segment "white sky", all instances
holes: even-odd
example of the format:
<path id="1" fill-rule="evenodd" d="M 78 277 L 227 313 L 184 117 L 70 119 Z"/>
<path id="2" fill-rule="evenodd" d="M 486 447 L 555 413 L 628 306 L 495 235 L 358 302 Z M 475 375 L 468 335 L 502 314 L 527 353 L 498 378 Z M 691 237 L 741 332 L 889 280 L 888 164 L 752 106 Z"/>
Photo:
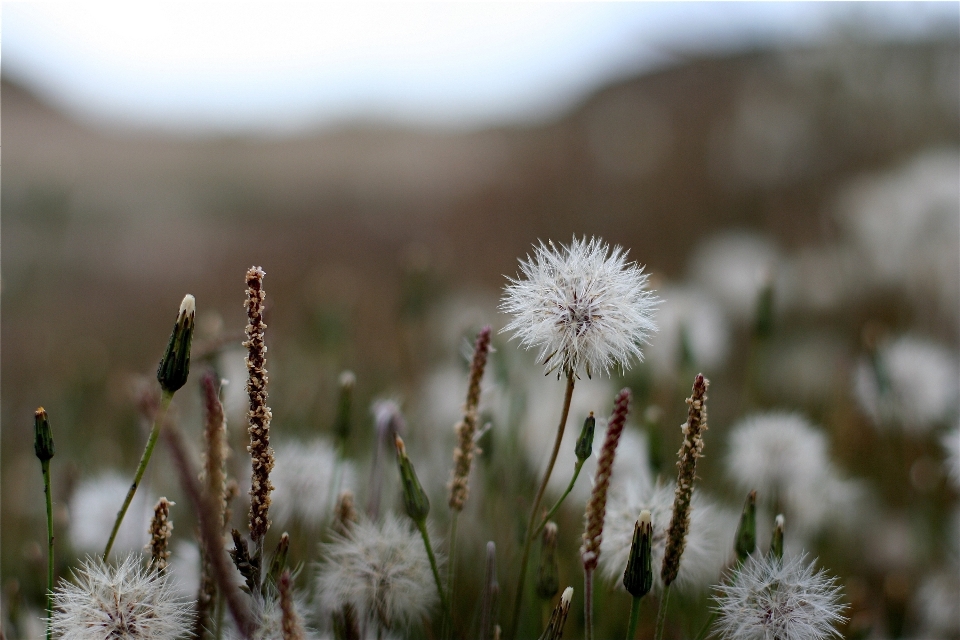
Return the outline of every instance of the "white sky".
<path id="1" fill-rule="evenodd" d="M 80 117 L 104 124 L 166 129 L 195 133 L 288 132 L 344 120 L 376 119 L 422 126 L 471 127 L 542 120 L 558 115 L 573 102 L 610 79 L 670 62 L 684 52 L 808 42 L 860 32 L 894 38 L 924 37 L 935 31 L 960 34 L 960 4 L 954 2 L 861 4 L 725 3 L 538 3 L 434 4 L 406 3 L 280 4 L 224 2 L 2 3 L 2 72 Z"/>

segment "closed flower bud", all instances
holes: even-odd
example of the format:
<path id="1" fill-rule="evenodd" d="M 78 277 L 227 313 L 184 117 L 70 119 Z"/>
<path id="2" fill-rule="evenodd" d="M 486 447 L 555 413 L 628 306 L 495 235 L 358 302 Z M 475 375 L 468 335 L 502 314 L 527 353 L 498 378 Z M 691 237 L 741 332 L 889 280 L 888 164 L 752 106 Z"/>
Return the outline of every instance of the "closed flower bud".
<path id="1" fill-rule="evenodd" d="M 188 293 L 182 301 L 176 323 L 174 327 L 165 353 L 160 362 L 157 373 L 157 377 L 161 387 L 166 393 L 173 393 L 184 385 L 189 375 L 190 356 L 191 346 L 195 322 L 195 298 Z"/>
<path id="2" fill-rule="evenodd" d="M 778 559 L 782 560 L 784 551 L 784 529 L 785 523 L 784 516 L 781 514 L 776 516 L 775 523 L 770 546 L 770 555 Z"/>
<path id="3" fill-rule="evenodd" d="M 737 530 L 735 544 L 735 550 L 738 562 L 741 563 L 756 549 L 756 491 L 751 491 L 746 500 Z"/>
<path id="4" fill-rule="evenodd" d="M 575 453 L 579 461 L 585 461 L 592 453 L 594 436 L 596 421 L 592 411 L 585 420 L 579 437 L 576 443 Z"/>
<path id="5" fill-rule="evenodd" d="M 557 525 L 551 521 L 546 523 L 542 534 L 540 560 L 536 589 L 538 597 L 548 600 L 553 598 L 559 590 L 559 565 L 557 557 Z"/>
<path id="6" fill-rule="evenodd" d="M 406 512 L 415 522 L 419 524 L 425 521 L 430 509 L 429 500 L 420 483 L 415 470 L 406 453 L 403 441 L 399 436 L 395 436 L 398 463 L 403 487 L 403 499 Z"/>
<path id="7" fill-rule="evenodd" d="M 35 451 L 36 455 L 41 462 L 47 462 L 55 455 L 55 449 L 51 430 L 45 409 L 41 407 L 35 411 Z"/>
<path id="8" fill-rule="evenodd" d="M 339 378 L 339 385 L 340 389 L 337 412 L 335 420 L 334 429 L 338 442 L 342 443 L 346 441 L 349 436 L 351 428 L 351 416 L 353 392 L 356 380 L 355 375 L 350 371 L 343 371 Z"/>
<path id="9" fill-rule="evenodd" d="M 636 524 L 628 562 L 623 578 L 624 587 L 635 598 L 641 598 L 649 592 L 652 587 L 654 578 L 652 567 L 652 533 L 651 512 L 643 509 Z"/>

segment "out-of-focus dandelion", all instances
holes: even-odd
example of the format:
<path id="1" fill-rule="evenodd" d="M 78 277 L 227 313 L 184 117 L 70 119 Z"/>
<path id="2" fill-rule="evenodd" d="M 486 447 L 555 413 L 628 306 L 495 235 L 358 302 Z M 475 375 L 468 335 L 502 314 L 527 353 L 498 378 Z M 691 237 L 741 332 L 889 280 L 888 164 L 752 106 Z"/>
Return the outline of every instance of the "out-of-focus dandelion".
<path id="1" fill-rule="evenodd" d="M 728 475 L 745 491 L 757 489 L 760 498 L 789 517 L 792 529 L 801 540 L 828 524 L 841 525 L 854 518 L 862 491 L 857 483 L 842 478 L 839 471 L 828 457 L 826 437 L 801 415 L 787 412 L 769 412 L 748 417 L 735 425 L 729 437 L 725 465 Z"/>
<path id="2" fill-rule="evenodd" d="M 694 259 L 691 265 L 691 274 L 694 280 L 702 289 L 711 292 L 730 316 L 740 321 L 755 320 L 758 299 L 763 289 L 776 277 L 779 266 L 778 250 L 766 238 L 743 232 L 732 232 L 708 239 L 694 251 Z"/>
<path id="3" fill-rule="evenodd" d="M 368 486 L 368 494 L 367 515 L 374 519 L 379 516 L 381 496 L 384 479 L 384 470 L 386 466 L 382 459 L 386 454 L 387 449 L 397 435 L 403 435 L 406 431 L 406 424 L 398 403 L 394 400 L 382 399 L 374 402 L 371 407 L 374 418 L 376 435 L 374 446 L 373 458 L 371 464 L 371 474 Z"/>
<path id="4" fill-rule="evenodd" d="M 647 276 L 636 262 L 627 263 L 627 252 L 618 246 L 611 249 L 601 239 L 574 238 L 569 245 L 540 244 L 534 248 L 534 256 L 520 263 L 524 279 L 510 279 L 499 308 L 515 317 L 503 330 L 511 333 L 527 348 L 540 348 L 539 358 L 550 372 L 558 368 L 563 373 L 608 373 L 611 368 L 627 369 L 633 359 L 642 359 L 641 348 L 656 329 L 652 316 L 659 299 L 647 288 Z"/>
<path id="5" fill-rule="evenodd" d="M 662 300 L 654 316 L 658 328 L 657 339 L 650 344 L 646 352 L 658 376 L 676 377 L 682 367 L 695 367 L 710 371 L 722 366 L 726 358 L 730 341 L 730 329 L 724 311 L 707 292 L 687 287 L 672 287 L 658 290 Z"/>
<path id="6" fill-rule="evenodd" d="M 326 615 L 339 611 L 349 605 L 364 619 L 373 619 L 385 628 L 407 625 L 419 620 L 437 604 L 438 596 L 426 551 L 419 534 L 392 514 L 387 514 L 380 524 L 364 520 L 353 525 L 347 536 L 336 535 L 332 542 L 322 545 L 321 550 L 324 558 L 318 569 L 317 592 L 320 604 Z"/>
<path id="7" fill-rule="evenodd" d="M 121 640 L 166 640 L 182 637 L 189 633 L 192 616 L 186 602 L 177 597 L 175 588 L 166 574 L 146 569 L 140 554 L 130 554 L 114 567 L 98 559 L 89 559 L 75 572 L 73 582 L 62 580 L 54 595 L 55 609 L 52 620 L 54 635 L 65 640 L 102 640 L 107 637 Z"/>
<path id="8" fill-rule="evenodd" d="M 68 532 L 70 543 L 75 550 L 86 552 L 100 551 L 105 540 L 110 534 L 117 507 L 122 501 L 129 488 L 129 479 L 124 479 L 119 473 L 112 471 L 93 479 L 85 480 L 80 483 L 71 497 L 69 504 L 70 515 Z M 118 552 L 127 553 L 141 550 L 148 541 L 148 529 L 151 517 L 150 505 L 156 501 L 156 497 L 140 490 L 134 498 L 128 511 L 133 515 L 125 519 L 115 540 L 114 547 Z"/>
<path id="9" fill-rule="evenodd" d="M 599 566 L 602 577 L 622 587 L 623 568 L 627 565 L 636 521 L 644 510 L 650 511 L 652 524 L 651 551 L 654 570 L 653 591 L 662 592 L 663 584 L 659 569 L 662 565 L 666 543 L 668 525 L 672 516 L 674 487 L 661 485 L 653 486 L 637 486 L 629 484 L 613 488 L 608 501 Z M 713 583 L 721 571 L 731 551 L 730 536 L 736 521 L 733 515 L 715 506 L 699 492 L 693 495 L 689 528 L 684 551 L 684 559 L 673 585 L 682 590 L 703 587 Z"/>
<path id="10" fill-rule="evenodd" d="M 923 433 L 943 422 L 956 407 L 960 393 L 958 386 L 958 356 L 956 352 L 931 342 L 911 336 L 902 336 L 888 344 L 877 347 L 870 359 L 863 359 L 855 369 L 854 384 L 855 395 L 861 407 L 879 427 L 898 426 L 909 432 Z"/>
<path id="11" fill-rule="evenodd" d="M 295 518 L 304 524 L 315 527 L 320 526 L 331 518 L 337 493 L 334 484 L 337 480 L 338 466 L 342 490 L 350 490 L 356 487 L 354 466 L 346 461 L 338 461 L 334 447 L 326 439 L 315 439 L 306 443 L 284 442 L 275 447 L 276 464 L 270 478 L 275 488 L 271 500 L 273 518 L 282 523 L 290 523 Z"/>
<path id="12" fill-rule="evenodd" d="M 836 626 L 845 620 L 843 613 L 845 606 L 840 602 L 841 594 L 834 578 L 829 577 L 823 570 L 817 571 L 804 555 L 779 559 L 774 554 L 760 555 L 755 554 L 731 574 L 728 580 L 717 587 L 717 619 L 715 628 L 722 638 L 741 640 L 820 640 L 832 637 L 842 637 Z"/>
<path id="13" fill-rule="evenodd" d="M 941 436 L 941 444 L 946 454 L 945 465 L 946 470 L 955 487 L 960 488 L 960 427 L 956 427 Z"/>

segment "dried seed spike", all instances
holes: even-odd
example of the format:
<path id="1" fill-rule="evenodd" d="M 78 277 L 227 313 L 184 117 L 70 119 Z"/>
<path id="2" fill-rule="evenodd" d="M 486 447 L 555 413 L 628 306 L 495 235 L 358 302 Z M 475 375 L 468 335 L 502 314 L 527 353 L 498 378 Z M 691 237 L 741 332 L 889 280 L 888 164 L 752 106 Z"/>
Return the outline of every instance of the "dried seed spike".
<path id="1" fill-rule="evenodd" d="M 271 411 L 267 404 L 267 391 L 266 348 L 264 340 L 265 324 L 262 319 L 265 295 L 262 284 L 265 273 L 260 267 L 252 267 L 247 271 L 246 280 L 247 288 L 246 305 L 248 320 L 246 331 L 247 340 L 243 344 L 248 350 L 246 361 L 248 373 L 247 390 L 249 402 L 248 416 L 250 441 L 248 448 L 252 461 L 251 501 L 249 527 L 252 539 L 258 550 L 262 547 L 262 542 L 270 525 L 268 514 L 270 503 L 270 492 L 274 489 L 268 477 L 274 465 L 274 455 L 269 443 Z"/>
<path id="2" fill-rule="evenodd" d="M 151 540 L 148 546 L 151 552 L 150 568 L 161 573 L 165 573 L 169 563 L 170 552 L 168 548 L 173 529 L 173 524 L 169 517 L 169 508 L 175 504 L 161 496 L 154 508 L 154 515 L 149 529 Z"/>
<path id="3" fill-rule="evenodd" d="M 475 446 L 474 435 L 477 428 L 480 387 L 490 348 L 491 330 L 490 326 L 486 326 L 477 334 L 471 366 L 467 397 L 462 421 L 456 426 L 458 444 L 454 451 L 454 467 L 449 485 L 449 508 L 460 512 L 468 495 L 468 484 L 469 474 L 473 459 L 481 451 Z"/>
<path id="4" fill-rule="evenodd" d="M 282 636 L 282 640 L 304 640 L 305 635 L 302 624 L 296 612 L 292 594 L 292 582 L 289 570 L 285 570 L 279 579 L 278 588 L 280 597 Z"/>

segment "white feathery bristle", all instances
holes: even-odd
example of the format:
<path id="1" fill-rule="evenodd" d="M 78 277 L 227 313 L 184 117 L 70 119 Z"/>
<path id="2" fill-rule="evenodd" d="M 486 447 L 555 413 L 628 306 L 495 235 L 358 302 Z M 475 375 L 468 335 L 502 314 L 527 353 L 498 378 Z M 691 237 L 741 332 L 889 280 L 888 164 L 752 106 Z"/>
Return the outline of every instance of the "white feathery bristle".
<path id="1" fill-rule="evenodd" d="M 181 303 L 179 313 L 180 316 L 186 315 L 193 316 L 195 315 L 195 300 L 194 296 L 190 294 L 186 294 Z"/>
<path id="2" fill-rule="evenodd" d="M 717 617 L 715 628 L 723 639 L 750 640 L 820 640 L 842 636 L 835 626 L 846 620 L 842 614 L 846 606 L 840 602 L 841 594 L 835 579 L 828 576 L 823 570 L 817 571 L 804 555 L 781 558 L 769 555 L 751 555 L 740 568 L 732 572 L 728 579 L 716 587 Z"/>
<path id="3" fill-rule="evenodd" d="M 571 587 L 566 587 L 561 596 L 561 602 L 563 606 L 569 606 L 572 600 L 574 589 Z"/>
<path id="4" fill-rule="evenodd" d="M 647 276 L 636 262 L 627 262 L 627 253 L 617 245 L 612 249 L 601 239 L 574 238 L 569 245 L 540 244 L 534 247 L 534 255 L 519 263 L 524 278 L 510 278 L 501 301 L 500 310 L 515 317 L 502 331 L 511 332 L 524 348 L 539 348 L 538 360 L 550 371 L 596 374 L 609 373 L 611 369 L 627 370 L 634 359 L 642 360 L 642 348 L 656 329 L 652 316 L 659 300 L 647 287 Z"/>
<path id="5" fill-rule="evenodd" d="M 783 528 L 785 525 L 785 519 L 783 515 L 782 514 L 778 514 L 775 518 L 775 527 L 779 528 Z"/>
<path id="6" fill-rule="evenodd" d="M 354 465 L 346 460 L 338 460 L 334 448 L 327 440 L 321 438 L 305 443 L 280 441 L 275 447 L 275 464 L 270 477 L 274 490 L 271 496 L 271 516 L 279 523 L 291 523 L 295 519 L 306 525 L 314 527 L 320 526 L 331 518 L 336 500 L 342 490 L 356 490 L 356 475 Z"/>
<path id="7" fill-rule="evenodd" d="M 68 640 L 102 640 L 106 638 L 122 638 L 128 640 L 168 640 L 189 635 L 192 615 L 188 602 L 179 598 L 175 586 L 166 574 L 146 569 L 143 557 L 138 554 L 130 554 L 117 566 L 109 565 L 97 558 L 88 558 L 74 574 L 72 581 L 62 580 L 53 595 L 55 609 L 51 618 L 54 636 Z"/>
<path id="8" fill-rule="evenodd" d="M 628 563 L 636 522 L 644 511 L 649 511 L 652 527 L 652 566 L 660 568 L 665 551 L 666 535 L 672 515 L 675 487 L 666 485 L 639 487 L 633 483 L 611 487 L 607 504 L 599 564 L 601 574 L 622 589 L 623 572 Z M 690 526 L 678 576 L 673 585 L 684 590 L 713 584 L 731 553 L 730 534 L 736 527 L 736 515 L 710 504 L 701 491 L 693 494 Z M 659 592 L 662 588 L 660 570 L 655 570 L 653 588 Z"/>
<path id="9" fill-rule="evenodd" d="M 346 370 L 340 373 L 339 380 L 339 384 L 342 386 L 354 386 L 356 381 L 356 376 L 352 371 Z"/>
<path id="10" fill-rule="evenodd" d="M 955 351 L 923 339 L 910 336 L 903 336 L 879 348 L 876 357 L 887 379 L 886 389 L 879 381 L 873 365 L 864 358 L 857 366 L 854 376 L 854 391 L 861 408 L 880 427 L 898 426 L 906 431 L 921 434 L 941 424 L 957 406 L 960 391 L 957 384 L 958 374 L 958 357 Z"/>
<path id="11" fill-rule="evenodd" d="M 325 614 L 340 610 L 347 605 L 351 605 L 362 619 L 379 618 L 379 622 L 388 628 L 408 625 L 419 620 L 437 604 L 437 594 L 429 561 L 420 534 L 409 527 L 407 522 L 390 513 L 379 524 L 364 520 L 354 525 L 347 536 L 336 536 L 332 542 L 322 545 L 323 562 L 318 566 L 317 595 Z"/>
<path id="12" fill-rule="evenodd" d="M 645 509 L 640 512 L 639 522 L 642 524 L 651 524 L 651 511 Z"/>

